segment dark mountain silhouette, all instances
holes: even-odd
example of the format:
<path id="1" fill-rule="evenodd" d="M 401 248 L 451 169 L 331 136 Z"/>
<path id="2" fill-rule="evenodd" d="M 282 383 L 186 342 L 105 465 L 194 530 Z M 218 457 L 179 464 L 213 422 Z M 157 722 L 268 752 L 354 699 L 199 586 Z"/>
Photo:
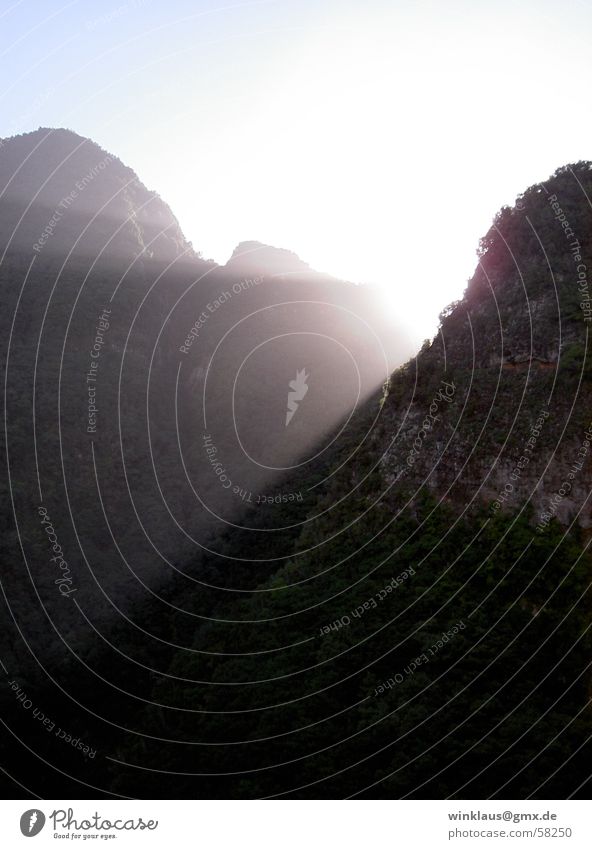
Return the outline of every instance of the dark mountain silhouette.
<path id="1" fill-rule="evenodd" d="M 289 252 L 265 248 L 266 264 L 257 275 L 239 250 L 226 268 L 205 261 L 190 247 L 169 207 L 117 158 L 70 131 L 44 129 L 4 141 L 0 149 L 0 274 L 4 308 L 0 319 L 7 372 L 7 469 L 3 481 L 4 561 L 12 564 L 5 579 L 9 599 L 39 657 L 62 654 L 64 633 L 78 652 L 92 634 L 182 571 L 185 563 L 252 503 L 281 495 L 281 480 L 295 465 L 328 446 L 348 416 L 383 382 L 394 362 L 405 359 L 406 342 L 378 312 L 364 289 L 313 273 Z M 55 566 L 48 567 L 47 545 L 37 511 L 46 507 L 77 582 L 69 604 L 57 592 Z M 309 379 L 306 401 L 287 427 L 286 413 L 291 384 L 303 368 Z M 2 655 L 9 664 L 24 647 L 9 635 Z M 284 256 L 293 275 L 277 279 Z M 94 613 L 91 626 L 73 602 Z M 301 511 L 308 508 L 299 492 Z"/>
<path id="2" fill-rule="evenodd" d="M 170 209 L 155 192 L 148 191 L 130 168 L 90 140 L 64 129 L 41 128 L 37 131 L 5 140 L 0 151 L 0 195 L 2 206 L 2 218 L 0 222 L 0 249 L 29 254 L 33 251 L 64 258 L 71 249 L 78 255 L 98 258 L 105 249 L 110 256 L 144 255 L 166 261 L 193 253 Z"/>
<path id="3" fill-rule="evenodd" d="M 392 376 L 388 404 L 392 426 L 401 427 L 399 440 L 385 453 L 384 468 L 389 481 L 404 469 L 417 432 L 442 378 L 455 383 L 454 404 L 447 404 L 437 427 L 413 458 L 413 479 L 404 474 L 400 487 L 412 493 L 415 479 L 425 475 L 426 485 L 434 495 L 458 506 L 473 502 L 494 503 L 494 511 L 514 511 L 528 501 L 538 519 L 555 500 L 552 516 L 566 525 L 573 523 L 586 530 L 592 527 L 592 507 L 588 500 L 592 483 L 592 458 L 584 443 L 591 423 L 587 400 L 590 392 L 589 330 L 592 320 L 590 284 L 592 213 L 588 199 L 592 190 L 592 166 L 586 161 L 561 168 L 543 184 L 533 186 L 517 199 L 516 206 L 502 208 L 480 245 L 478 266 L 463 299 L 442 311 L 440 334 L 408 365 Z M 570 472 L 565 493 L 556 498 Z"/>
<path id="4" fill-rule="evenodd" d="M 243 242 L 224 268 L 205 262 L 189 248 L 167 207 L 135 228 L 145 188 L 103 217 L 91 205 L 36 252 L 31 243 L 64 188 L 81 177 L 66 155 L 74 143 L 71 134 L 49 133 L 49 168 L 65 172 L 43 208 L 29 197 L 45 179 L 41 157 L 28 175 L 28 155 L 47 130 L 0 146 L 0 174 L 19 169 L 22 191 L 8 203 L 6 214 L 18 223 L 16 208 L 28 208 L 24 224 L 4 235 L 2 336 L 7 342 L 7 477 L 3 540 L 4 640 L 0 651 L 8 679 L 0 702 L 12 735 L 3 744 L 3 764 L 32 793 L 67 796 L 363 798 L 557 798 L 586 795 L 590 769 L 590 490 L 592 486 L 588 338 L 592 171 L 588 162 L 564 168 L 499 213 L 480 245 L 478 266 L 462 299 L 443 310 L 438 334 L 404 365 L 400 338 L 371 303 L 370 290 L 314 273 L 290 252 Z M 92 747 L 93 755 L 64 748 L 23 706 L 26 699 Z M 115 159 L 84 191 L 106 205 L 128 172 Z M 96 415 L 91 416 L 88 387 L 96 391 Z M 22 751 L 20 735 L 43 760 Z M 82 220 L 90 224 L 83 241 L 76 241 Z"/>
<path id="5" fill-rule="evenodd" d="M 590 779 L 590 594 L 592 563 L 589 553 L 592 433 L 589 403 L 591 371 L 588 347 L 589 293 L 592 173 L 591 163 L 576 163 L 522 194 L 514 207 L 501 210 L 480 246 L 479 263 L 462 300 L 443 310 L 438 334 L 408 363 L 394 372 L 383 397 L 372 399 L 343 435 L 307 522 L 294 537 L 279 528 L 273 543 L 290 558 L 249 595 L 202 602 L 197 593 L 183 594 L 184 610 L 210 617 L 191 639 L 191 651 L 175 651 L 162 669 L 176 680 L 161 678 L 152 688 L 153 699 L 166 704 L 164 725 L 151 708 L 144 712 L 146 735 L 165 728 L 168 739 L 205 742 L 197 769 L 193 747 L 153 744 L 128 736 L 120 750 L 119 790 L 138 780 L 145 796 L 155 792 L 162 775 L 174 770 L 177 796 L 328 798 L 359 796 L 371 798 L 547 798 L 587 795 Z M 246 539 L 238 535 L 227 542 L 238 558 Z M 284 513 L 264 519 L 273 528 L 288 524 Z M 381 412 L 370 441 L 363 438 L 376 411 Z M 226 658 L 207 655 L 212 646 Z"/>

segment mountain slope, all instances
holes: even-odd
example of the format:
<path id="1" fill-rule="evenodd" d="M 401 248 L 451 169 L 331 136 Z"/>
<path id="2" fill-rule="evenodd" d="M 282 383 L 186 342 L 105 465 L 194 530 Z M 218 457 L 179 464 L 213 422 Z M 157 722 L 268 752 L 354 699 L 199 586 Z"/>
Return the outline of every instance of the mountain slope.
<path id="1" fill-rule="evenodd" d="M 26 276 L 31 254 L 9 251 L 2 266 L 2 283 L 12 337 L 8 368 L 8 454 L 11 476 L 4 547 L 7 640 L 1 652 L 9 676 L 34 702 L 96 748 L 96 758 L 60 752 L 41 726 L 33 728 L 12 687 L 3 692 L 3 715 L 49 763 L 67 763 L 60 794 L 237 798 L 272 796 L 295 798 L 556 798 L 587 795 L 590 778 L 590 505 L 592 445 L 588 345 L 592 169 L 578 162 L 522 194 L 514 207 L 501 210 L 481 243 L 478 266 L 463 298 L 443 311 L 439 333 L 380 388 L 381 342 L 389 336 L 361 289 L 309 271 L 293 255 L 255 244 L 239 246 L 227 268 L 206 265 L 194 254 L 168 268 L 171 244 L 123 269 L 119 248 L 86 285 L 89 256 L 76 253 L 62 274 L 44 251 Z M 76 604 L 68 606 L 48 564 L 47 515 L 77 583 Z M 88 436 L 85 376 L 96 335 L 100 336 L 98 431 Z M 27 782 L 32 766 L 12 738 L 4 742 L 4 760 L 16 780 Z M 56 781 L 51 767 L 36 762 L 36 791 Z M 137 256 L 142 240 L 126 240 L 126 256 Z"/>
<path id="2" fill-rule="evenodd" d="M 384 380 L 392 364 L 404 360 L 405 342 L 391 343 L 392 326 L 381 317 L 363 288 L 311 272 L 292 257 L 300 272 L 284 280 L 276 278 L 277 263 L 252 277 L 238 255 L 227 269 L 202 260 L 185 239 L 170 209 L 155 193 L 147 191 L 133 171 L 90 141 L 65 130 L 41 130 L 2 142 L 0 149 L 0 269 L 2 357 L 6 370 L 6 408 L 5 473 L 2 478 L 5 580 L 6 597 L 37 657 L 57 662 L 69 651 L 84 652 L 94 637 L 93 628 L 105 629 L 174 578 L 186 562 L 240 516 L 249 501 L 259 503 L 276 494 L 280 477 L 332 438 L 349 414 Z M 75 580 L 76 594 L 61 596 L 55 564 L 50 567 L 40 508 L 47 510 Z M 7 609 L 3 654 L 5 666 L 20 668 L 27 663 L 27 650 Z M 305 401 L 287 427 L 286 412 L 291 383 L 303 367 L 311 378 Z"/>
<path id="3" fill-rule="evenodd" d="M 553 515 L 566 523 L 577 517 L 577 523 L 586 529 L 592 525 L 591 507 L 587 500 L 592 482 L 590 448 L 592 417 L 588 401 L 592 376 L 589 357 L 590 287 L 592 212 L 588 199 L 592 194 L 592 173 L 590 163 L 580 163 L 560 170 L 547 181 L 524 192 L 515 207 L 502 209 L 480 246 L 480 263 L 462 300 L 444 311 L 440 333 L 406 368 L 393 376 L 387 404 L 395 427 L 401 427 L 401 435 L 391 447 L 385 432 L 384 470 L 390 483 L 400 476 L 401 486 L 412 492 L 417 480 L 424 480 L 434 494 L 461 507 L 477 501 L 492 502 L 492 511 L 517 508 L 529 499 L 539 521 L 554 503 Z M 421 437 L 417 452 L 411 454 L 423 422 L 443 380 L 454 384 L 452 403 L 439 403 L 438 418 Z M 408 483 L 409 459 L 413 466 L 413 480 Z"/>
<path id="4" fill-rule="evenodd" d="M 592 560 L 587 547 L 592 482 L 586 282 L 577 266 L 590 267 L 592 169 L 587 162 L 559 170 L 546 184 L 528 189 L 513 208 L 502 210 L 481 245 L 479 265 L 462 300 L 443 311 L 441 331 L 414 359 L 393 374 L 383 397 L 371 399 L 361 419 L 340 438 L 337 456 L 296 539 L 281 531 L 285 516 L 269 515 L 265 527 L 289 560 L 250 594 L 200 603 L 196 593 L 173 597 L 187 613 L 168 617 L 159 634 L 174 634 L 186 648 L 175 651 L 150 692 L 164 713 L 143 712 L 147 736 L 165 728 L 167 739 L 198 743 L 199 768 L 193 748 L 128 736 L 120 752 L 117 788 L 139 780 L 143 795 L 150 795 L 164 772 L 173 770 L 177 795 L 322 797 L 549 798 L 587 794 L 592 720 L 589 704 Z M 192 630 L 189 616 L 196 611 L 211 620 Z M 234 589 L 246 586 L 236 567 Z"/>

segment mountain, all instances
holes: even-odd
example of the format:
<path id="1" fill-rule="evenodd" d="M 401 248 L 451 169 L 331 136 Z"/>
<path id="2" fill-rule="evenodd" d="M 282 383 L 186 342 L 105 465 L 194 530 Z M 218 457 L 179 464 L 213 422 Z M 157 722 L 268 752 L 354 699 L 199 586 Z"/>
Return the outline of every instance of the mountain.
<path id="1" fill-rule="evenodd" d="M 587 401 L 591 382 L 588 337 L 592 316 L 588 270 L 591 266 L 589 236 L 592 229 L 592 212 L 587 199 L 592 188 L 591 164 L 583 162 L 559 169 L 550 179 L 525 191 L 512 208 L 503 208 L 479 246 L 479 264 L 462 300 L 443 311 L 439 335 L 407 366 L 393 375 L 387 404 L 394 426 L 402 428 L 396 444 L 386 447 L 383 463 L 387 481 L 393 482 L 401 475 L 397 488 L 412 492 L 415 480 L 423 475 L 432 494 L 460 508 L 476 503 L 490 504 L 493 512 L 517 511 L 528 502 L 538 523 L 549 512 L 564 524 L 590 529 L 592 520 L 588 498 L 592 481 L 589 448 L 591 419 Z M 422 422 L 444 381 L 455 386 L 450 403 L 438 402 L 438 422 L 432 422 L 413 458 L 413 480 L 408 482 L 408 459 Z"/>
<path id="2" fill-rule="evenodd" d="M 310 272 L 310 266 L 299 258 L 294 252 L 284 249 L 277 248 L 254 241 L 243 241 L 236 247 L 226 266 L 229 269 L 240 268 L 242 273 L 274 275 L 279 274 Z"/>
<path id="3" fill-rule="evenodd" d="M 586 798 L 590 771 L 590 490 L 592 486 L 588 338 L 592 171 L 589 162 L 566 166 L 500 211 L 480 244 L 478 265 L 461 300 L 443 309 L 438 334 L 406 363 L 401 331 L 389 324 L 367 289 L 317 274 L 290 252 L 243 242 L 224 268 L 201 260 L 163 210 L 164 236 L 151 219 L 134 236 L 126 206 L 106 219 L 92 207 L 84 243 L 56 230 L 40 254 L 27 241 L 45 215 L 34 194 L 73 143 L 66 133 L 63 153 L 26 176 L 33 139 L 8 141 L 24 188 L 6 209 L 29 208 L 35 222 L 24 241 L 7 241 L 1 271 L 7 395 L 7 476 L 2 557 L 5 607 L 1 653 L 7 681 L 0 702 L 11 734 L 2 743 L 8 793 L 84 797 L 199 798 Z M 33 706 L 91 748 L 83 754 L 53 737 L 32 715 Z M 78 174 L 76 167 L 53 194 L 48 208 Z"/>
<path id="4" fill-rule="evenodd" d="M 367 291 L 332 278 L 319 276 L 287 252 L 266 248 L 275 263 L 253 276 L 239 249 L 227 268 L 204 261 L 185 238 L 170 208 L 116 157 L 71 131 L 45 129 L 2 141 L 0 148 L 0 262 L 2 357 L 6 375 L 6 465 L 2 485 L 3 560 L 8 564 L 4 591 L 36 656 L 54 664 L 66 648 L 83 653 L 94 638 L 93 628 L 104 629 L 180 574 L 189 560 L 209 545 L 210 538 L 233 526 L 247 505 L 275 497 L 282 477 L 310 455 L 326 449 L 351 412 L 385 380 L 393 364 L 404 360 L 408 345 L 375 308 Z M 63 552 L 68 552 L 74 595 L 62 597 L 55 564 L 48 568 L 47 547 L 39 509 L 47 510 Z M 2 645 L 4 664 L 19 668 L 28 661 L 24 642 L 14 639 L 10 615 Z M 291 384 L 302 370 L 310 379 L 296 414 L 286 423 Z M 283 255 L 299 273 L 281 281 L 274 274 Z"/>
<path id="5" fill-rule="evenodd" d="M 316 483 L 317 499 L 294 534 L 285 507 L 251 519 L 256 530 L 227 538 L 224 553 L 236 558 L 232 572 L 234 594 L 173 591 L 169 601 L 185 611 L 160 623 L 159 637 L 175 634 L 184 647 L 165 655 L 150 694 L 162 708 L 143 710 L 144 737 L 129 735 L 120 744 L 115 786 L 122 793 L 132 780 L 146 797 L 155 792 L 162 775 L 175 773 L 175 796 L 318 798 L 586 798 L 590 780 L 590 582 L 592 563 L 588 550 L 592 479 L 589 395 L 591 374 L 588 351 L 589 291 L 592 173 L 590 163 L 576 163 L 526 191 L 511 208 L 502 209 L 480 245 L 478 266 L 461 301 L 443 309 L 438 335 L 392 375 L 384 393 L 371 399 L 338 440 L 337 453 Z M 283 557 L 273 575 L 253 587 L 239 561 L 246 549 L 259 558 Z M 205 558 L 212 584 L 220 573 L 214 558 Z M 194 615 L 205 617 L 197 630 L 190 625 Z"/>
<path id="6" fill-rule="evenodd" d="M 0 150 L 0 195 L 2 206 L 2 218 L 0 222 L 0 248 L 3 254 L 8 251 L 65 257 L 70 250 L 95 259 L 105 250 L 116 256 L 142 255 L 168 261 L 193 253 L 170 209 L 155 192 L 148 191 L 130 168 L 90 140 L 64 129 L 41 128 L 37 131 L 3 140 Z"/>

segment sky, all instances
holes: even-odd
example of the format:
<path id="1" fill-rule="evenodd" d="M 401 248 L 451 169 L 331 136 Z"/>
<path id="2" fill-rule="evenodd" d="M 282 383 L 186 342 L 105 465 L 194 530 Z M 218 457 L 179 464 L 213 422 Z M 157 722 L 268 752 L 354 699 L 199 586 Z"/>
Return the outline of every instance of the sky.
<path id="1" fill-rule="evenodd" d="M 46 127 L 69 127 L 118 156 L 169 203 L 196 250 L 223 264 L 240 241 L 256 240 L 295 251 L 314 268 L 356 281 L 382 285 L 392 312 L 418 341 L 435 334 L 439 310 L 462 295 L 476 262 L 476 248 L 498 209 L 532 184 L 546 179 L 558 166 L 592 157 L 591 51 L 592 5 L 585 0 L 483 0 L 437 2 L 386 0 L 218 0 L 111 0 L 107 2 L 8 0 L 0 3 L 0 137 Z"/>

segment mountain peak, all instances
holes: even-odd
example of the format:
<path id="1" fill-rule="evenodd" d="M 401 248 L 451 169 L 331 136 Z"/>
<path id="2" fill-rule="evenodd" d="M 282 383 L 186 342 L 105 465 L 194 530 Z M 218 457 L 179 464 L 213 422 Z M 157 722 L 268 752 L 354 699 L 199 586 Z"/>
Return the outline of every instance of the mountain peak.
<path id="1" fill-rule="evenodd" d="M 311 272 L 310 266 L 299 258 L 297 254 L 289 250 L 272 246 L 256 241 L 243 241 L 238 244 L 228 262 L 227 267 L 233 269 L 239 268 L 249 273 L 278 274 L 298 272 Z"/>
<path id="2" fill-rule="evenodd" d="M 67 256 L 71 250 L 76 254 L 96 257 L 104 250 L 124 256 L 142 256 L 167 262 L 185 255 L 193 255 L 193 249 L 184 236 L 177 220 L 168 206 L 157 193 L 147 189 L 132 169 L 94 142 L 68 129 L 41 127 L 35 131 L 0 141 L 0 193 L 4 206 L 4 215 L 0 225 L 0 253 L 6 247 L 26 253 Z"/>

